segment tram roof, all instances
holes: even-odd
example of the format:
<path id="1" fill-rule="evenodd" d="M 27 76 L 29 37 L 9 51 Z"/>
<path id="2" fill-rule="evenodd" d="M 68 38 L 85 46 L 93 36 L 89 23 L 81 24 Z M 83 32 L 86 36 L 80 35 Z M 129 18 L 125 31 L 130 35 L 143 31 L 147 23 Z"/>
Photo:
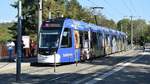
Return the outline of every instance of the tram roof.
<path id="1" fill-rule="evenodd" d="M 122 35 L 127 35 L 123 32 L 119 31 L 109 28 L 104 27 L 102 26 L 98 26 L 94 24 L 90 23 L 87 23 L 82 21 L 71 19 L 66 18 L 64 19 L 59 19 L 64 22 L 63 25 L 64 23 L 64 27 L 72 28 L 75 29 L 79 30 L 83 30 L 87 31 L 91 29 L 91 31 L 95 31 L 102 32 L 106 34 L 110 34 L 119 36 Z"/>

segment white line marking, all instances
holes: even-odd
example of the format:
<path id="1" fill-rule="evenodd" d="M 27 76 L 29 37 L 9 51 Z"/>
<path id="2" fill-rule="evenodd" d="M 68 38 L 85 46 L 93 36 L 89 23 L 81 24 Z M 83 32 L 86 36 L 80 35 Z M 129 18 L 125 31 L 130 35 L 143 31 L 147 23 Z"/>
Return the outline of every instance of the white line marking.
<path id="1" fill-rule="evenodd" d="M 150 52 L 143 52 L 141 53 L 139 54 L 141 55 L 150 55 Z"/>
<path id="2" fill-rule="evenodd" d="M 70 72 L 72 73 L 68 74 L 58 77 L 51 79 L 48 81 L 52 81 L 60 79 L 71 75 L 72 74 L 74 73 Z M 82 82 L 83 81 L 84 81 L 88 79 L 92 77 L 87 77 L 87 78 L 80 80 L 74 83 L 74 84 L 78 84 Z M 117 64 L 118 65 L 119 65 L 126 62 L 127 61 L 131 60 L 132 59 L 134 59 L 132 58 L 128 60 L 126 60 L 122 62 Z M 99 75 L 101 73 L 97 73 L 93 75 L 91 76 L 94 77 L 95 77 Z M 116 66 L 115 64 L 114 68 Z M 79 72 L 77 71 L 76 71 L 74 72 Z M 126 53 L 125 56 L 127 55 Z M 129 52 L 128 54 L 130 54 Z M 79 71 L 80 71 L 80 70 L 79 69 Z"/>
<path id="3" fill-rule="evenodd" d="M 144 56 L 140 56 L 136 58 L 135 58 L 128 62 L 123 64 L 122 63 L 116 64 L 119 66 L 106 73 L 104 73 L 104 74 L 94 78 L 91 80 L 85 83 L 86 84 L 94 84 L 101 80 L 102 80 L 111 75 L 119 71 L 129 65 L 133 62 L 137 61 L 138 60 Z"/>
<path id="4" fill-rule="evenodd" d="M 78 84 L 89 79 L 93 77 L 95 77 L 101 74 L 101 73 L 98 72 L 96 73 L 91 76 L 85 78 L 77 81 L 72 84 Z M 129 61 L 133 60 L 134 59 L 136 58 L 134 57 L 131 58 L 127 60 L 125 60 L 115 65 L 108 70 L 115 68 L 116 67 L 117 67 L 121 66 Z M 99 80 L 102 80 L 100 79 L 96 78 Z M 108 74 L 109 74 L 109 73 L 108 72 Z"/>

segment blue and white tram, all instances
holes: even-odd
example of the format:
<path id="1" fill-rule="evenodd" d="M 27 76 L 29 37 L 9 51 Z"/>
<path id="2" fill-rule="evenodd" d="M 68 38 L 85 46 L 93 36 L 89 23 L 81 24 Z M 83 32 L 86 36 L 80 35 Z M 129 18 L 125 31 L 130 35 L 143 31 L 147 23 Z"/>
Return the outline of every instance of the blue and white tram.
<path id="1" fill-rule="evenodd" d="M 107 54 L 104 52 L 108 51 L 107 52 L 111 53 L 109 48 L 112 48 L 110 44 L 111 44 L 110 37 L 113 36 L 115 40 L 116 44 L 112 46 L 118 48 L 114 46 L 118 45 L 117 44 L 117 37 L 122 37 L 126 36 L 124 34 L 120 35 L 122 33 L 118 34 L 110 33 L 110 29 L 105 28 L 103 27 L 97 26 L 93 24 L 89 24 L 82 21 L 72 20 L 74 19 L 69 19 L 65 18 L 67 19 L 53 19 L 46 21 L 44 21 L 41 27 L 39 37 L 38 55 L 37 58 L 38 58 L 37 62 L 40 63 L 54 63 L 54 61 L 57 63 L 73 62 L 78 61 L 89 59 L 94 57 L 98 57 Z M 118 32 L 120 31 L 111 30 L 114 32 Z M 114 52 L 117 52 L 117 49 L 115 49 Z"/>

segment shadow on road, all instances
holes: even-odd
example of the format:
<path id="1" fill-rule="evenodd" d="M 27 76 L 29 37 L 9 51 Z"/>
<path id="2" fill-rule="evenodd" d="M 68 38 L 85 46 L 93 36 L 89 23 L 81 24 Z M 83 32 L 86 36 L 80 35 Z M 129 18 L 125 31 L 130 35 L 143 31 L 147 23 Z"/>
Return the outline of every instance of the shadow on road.
<path id="1" fill-rule="evenodd" d="M 150 55 L 144 55 L 142 58 L 137 61 L 134 62 L 130 65 L 129 65 L 120 71 L 112 75 L 108 78 L 105 78 L 107 79 L 101 81 L 100 83 L 103 84 L 149 84 L 150 82 L 149 78 L 150 74 L 150 65 L 149 67 L 150 63 Z"/>
<path id="2" fill-rule="evenodd" d="M 113 74 L 109 77 L 105 79 L 100 81 L 101 83 L 102 84 L 137 84 L 146 84 L 150 83 L 149 77 L 150 73 L 150 66 L 149 68 L 150 62 L 150 56 L 148 55 L 143 55 L 144 56 L 138 61 L 131 63 L 134 65 L 130 65 L 125 68 L 117 73 L 118 74 Z M 21 74 L 21 80 L 18 84 L 22 83 L 37 84 L 71 84 L 75 82 L 84 78 L 89 77 L 91 76 L 92 77 L 86 80 L 85 81 L 87 81 L 93 78 L 94 76 L 93 77 L 91 75 L 98 72 L 100 76 L 101 75 L 104 75 L 102 74 L 108 71 L 105 69 L 98 69 L 100 70 L 96 70 L 96 72 L 86 74 L 76 73 L 78 72 L 68 73 L 63 73 L 59 74 L 55 73 L 51 74 L 47 73 L 46 75 L 40 75 L 40 70 L 39 72 L 38 70 L 39 74 L 31 74 L 25 73 Z M 127 60 L 136 56 L 131 56 L 125 55 L 127 56 L 109 56 L 98 58 L 92 61 L 93 62 L 88 61 L 79 63 L 79 65 L 82 64 L 87 64 L 96 66 L 100 66 L 104 65 L 109 66 L 113 66 L 119 63 L 120 62 Z M 0 83 L 3 84 L 7 84 L 16 83 L 15 80 L 16 75 L 11 73 L 6 73 L 4 74 L 0 74 Z M 91 67 L 87 67 L 89 68 L 85 68 L 81 70 L 78 71 L 85 71 L 90 68 L 93 68 Z M 143 56 L 141 55 L 139 55 L 137 56 Z M 63 66 L 67 66 L 64 64 Z M 58 66 L 58 67 L 62 67 L 62 66 Z M 29 61 L 31 61 L 30 59 Z M 84 80 L 83 82 L 84 84 Z M 98 84 L 100 84 L 99 82 Z"/>

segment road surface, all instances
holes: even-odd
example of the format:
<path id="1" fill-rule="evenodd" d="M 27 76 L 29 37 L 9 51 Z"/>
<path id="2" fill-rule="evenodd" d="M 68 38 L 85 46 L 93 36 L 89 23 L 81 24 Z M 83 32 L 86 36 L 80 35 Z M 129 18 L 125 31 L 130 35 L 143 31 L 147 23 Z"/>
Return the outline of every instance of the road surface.
<path id="1" fill-rule="evenodd" d="M 105 57 L 98 58 L 96 59 L 92 62 L 87 61 L 82 63 L 78 63 L 78 65 L 74 64 L 61 65 L 56 67 L 56 72 L 54 72 L 54 67 L 49 65 L 47 66 L 30 66 L 30 64 L 28 63 L 24 63 L 22 64 L 22 68 L 21 81 L 18 83 L 15 80 L 16 74 L 15 76 L 16 71 L 15 66 L 15 62 L 13 65 L 12 63 L 10 64 L 4 63 L 4 64 L 0 63 L 1 66 L 5 64 L 7 64 L 7 65 L 2 67 L 0 70 L 0 83 L 3 84 L 11 84 L 9 83 L 16 84 L 23 83 L 26 84 L 26 83 L 31 84 L 149 84 L 150 82 L 150 76 L 149 78 L 150 72 L 150 52 L 143 52 L 139 50 L 132 50 L 130 51 L 113 54 Z"/>

